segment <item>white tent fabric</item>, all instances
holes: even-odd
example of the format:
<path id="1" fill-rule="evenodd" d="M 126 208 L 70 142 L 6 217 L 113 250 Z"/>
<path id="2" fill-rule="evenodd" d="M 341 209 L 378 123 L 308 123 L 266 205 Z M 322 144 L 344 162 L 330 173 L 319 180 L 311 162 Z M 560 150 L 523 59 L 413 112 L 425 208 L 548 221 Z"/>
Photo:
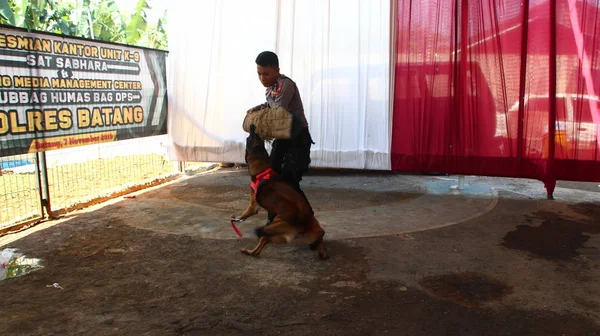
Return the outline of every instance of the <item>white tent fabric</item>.
<path id="1" fill-rule="evenodd" d="M 244 162 L 244 145 L 247 134 L 241 128 L 247 109 L 265 101 L 264 91 L 256 75 L 255 57 L 262 51 L 271 50 L 279 55 L 281 72 L 294 80 L 300 89 L 306 115 L 314 142 L 311 154 L 312 166 L 322 167 L 389 170 L 391 145 L 390 66 L 390 0 L 305 0 L 299 1 L 289 0 L 207 0 L 192 2 L 179 0 L 170 2 L 168 10 L 169 34 L 168 79 L 170 158 L 178 161 Z"/>

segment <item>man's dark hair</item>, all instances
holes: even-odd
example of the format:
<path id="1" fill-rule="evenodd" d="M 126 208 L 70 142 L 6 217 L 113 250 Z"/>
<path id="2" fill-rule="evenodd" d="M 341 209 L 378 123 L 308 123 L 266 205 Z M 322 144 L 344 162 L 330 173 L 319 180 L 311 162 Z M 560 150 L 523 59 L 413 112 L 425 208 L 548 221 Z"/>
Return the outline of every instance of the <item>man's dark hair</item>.
<path id="1" fill-rule="evenodd" d="M 256 64 L 263 67 L 272 67 L 277 68 L 279 67 L 278 56 L 274 53 L 270 51 L 264 51 L 259 54 L 256 59 Z"/>

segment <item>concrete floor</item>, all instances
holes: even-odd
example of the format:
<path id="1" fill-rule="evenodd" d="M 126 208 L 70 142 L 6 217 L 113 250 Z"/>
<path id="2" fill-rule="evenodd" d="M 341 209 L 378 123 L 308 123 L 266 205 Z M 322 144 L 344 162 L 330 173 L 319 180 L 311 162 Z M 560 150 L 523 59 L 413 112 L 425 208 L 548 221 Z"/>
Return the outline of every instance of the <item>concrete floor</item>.
<path id="1" fill-rule="evenodd" d="M 242 213 L 247 203 L 248 172 L 233 168 L 187 177 L 160 187 L 137 193 L 135 198 L 121 198 L 19 234 L 0 238 L 0 246 L 15 248 L 28 257 L 41 259 L 43 267 L 23 276 L 0 281 L 1 315 L 7 317 L 0 327 L 0 335 L 272 335 L 373 335 L 377 334 L 450 335 L 600 335 L 600 195 L 597 183 L 558 183 L 554 201 L 547 201 L 541 181 L 479 177 L 467 177 L 467 187 L 461 191 L 452 190 L 457 178 L 394 174 L 385 172 L 313 171 L 301 183 L 326 233 L 326 245 L 331 257 L 328 261 L 317 260 L 313 252 L 304 245 L 268 246 L 257 259 L 240 254 L 239 248 L 252 248 L 257 241 L 251 232 L 267 218 L 264 211 L 238 226 L 245 235 L 240 239 L 231 228 L 228 217 Z"/>

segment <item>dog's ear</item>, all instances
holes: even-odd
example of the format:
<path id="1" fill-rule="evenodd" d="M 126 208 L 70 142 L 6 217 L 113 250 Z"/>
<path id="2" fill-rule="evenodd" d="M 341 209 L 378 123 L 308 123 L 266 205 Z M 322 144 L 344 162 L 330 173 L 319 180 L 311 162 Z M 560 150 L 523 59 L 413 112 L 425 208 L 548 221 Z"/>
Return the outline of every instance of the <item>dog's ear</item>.
<path id="1" fill-rule="evenodd" d="M 250 127 L 250 134 L 254 134 L 256 129 L 256 126 L 253 124 L 251 124 Z"/>

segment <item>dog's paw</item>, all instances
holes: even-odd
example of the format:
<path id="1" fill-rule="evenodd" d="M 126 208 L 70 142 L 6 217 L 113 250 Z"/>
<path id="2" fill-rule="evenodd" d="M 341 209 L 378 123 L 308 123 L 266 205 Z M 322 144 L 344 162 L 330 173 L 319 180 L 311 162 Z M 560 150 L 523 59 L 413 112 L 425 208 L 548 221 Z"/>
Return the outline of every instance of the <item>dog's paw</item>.
<path id="1" fill-rule="evenodd" d="M 317 254 L 319 259 L 321 260 L 325 260 L 329 259 L 329 255 L 323 250 L 319 250 Z"/>
<path id="2" fill-rule="evenodd" d="M 253 256 L 254 254 L 253 255 L 252 250 L 245 249 L 241 249 L 240 251 L 241 253 L 246 255 Z"/>

